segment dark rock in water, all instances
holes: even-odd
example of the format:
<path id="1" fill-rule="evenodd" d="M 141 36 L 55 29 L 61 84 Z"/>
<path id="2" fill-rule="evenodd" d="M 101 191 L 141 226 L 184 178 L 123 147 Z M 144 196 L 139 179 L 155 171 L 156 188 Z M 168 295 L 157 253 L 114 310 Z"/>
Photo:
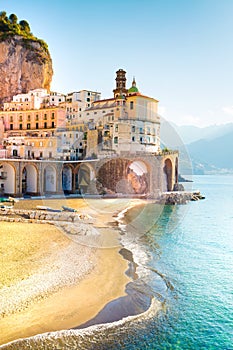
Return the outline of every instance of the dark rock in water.
<path id="1" fill-rule="evenodd" d="M 184 191 L 185 190 L 183 185 L 179 183 L 175 184 L 174 183 L 173 191 Z"/>

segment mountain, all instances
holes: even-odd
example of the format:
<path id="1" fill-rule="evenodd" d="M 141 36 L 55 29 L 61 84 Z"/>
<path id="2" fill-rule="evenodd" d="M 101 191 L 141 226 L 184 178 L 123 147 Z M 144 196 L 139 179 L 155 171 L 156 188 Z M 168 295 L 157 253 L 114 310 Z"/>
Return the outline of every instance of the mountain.
<path id="1" fill-rule="evenodd" d="M 187 144 L 192 143 L 201 139 L 211 140 L 212 139 L 220 137 L 228 133 L 233 130 L 233 123 L 226 123 L 228 124 L 216 125 L 211 125 L 207 127 L 199 128 L 201 127 L 192 126 L 186 125 L 188 126 L 175 126 L 175 128 L 177 132 L 180 136 L 184 143 Z"/>
<path id="2" fill-rule="evenodd" d="M 14 95 L 27 92 L 32 89 L 43 88 L 50 90 L 50 86 L 53 73 L 52 62 L 47 44 L 42 40 L 37 38 L 31 33 L 29 24 L 24 19 L 18 23 L 17 15 L 12 14 L 8 17 L 3 10 L 0 14 L 0 103 L 11 101 Z"/>
<path id="3" fill-rule="evenodd" d="M 217 168 L 226 169 L 233 169 L 233 159 L 232 155 L 233 137 L 233 131 L 230 132 L 222 136 L 209 140 L 203 139 L 195 142 L 188 145 L 187 146 L 188 151 L 192 160 L 196 162 L 202 162 Z"/>
<path id="4" fill-rule="evenodd" d="M 165 146 L 172 149 L 178 149 L 180 153 L 180 165 L 181 173 L 186 174 L 190 174 L 191 171 L 195 174 L 233 172 L 233 158 L 231 154 L 231 150 L 233 147 L 233 123 L 218 125 L 212 125 L 204 128 L 200 128 L 195 126 L 178 126 L 175 124 L 162 120 L 161 125 L 161 143 Z"/>

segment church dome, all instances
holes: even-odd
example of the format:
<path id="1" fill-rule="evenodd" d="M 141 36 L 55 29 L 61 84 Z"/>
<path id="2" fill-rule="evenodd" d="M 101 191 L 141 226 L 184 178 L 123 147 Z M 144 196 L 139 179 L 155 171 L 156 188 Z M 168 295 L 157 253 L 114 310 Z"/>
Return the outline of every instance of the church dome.
<path id="1" fill-rule="evenodd" d="M 128 93 L 138 93 L 139 91 L 136 85 L 136 82 L 134 77 L 133 80 L 132 85 L 130 89 L 128 89 Z"/>

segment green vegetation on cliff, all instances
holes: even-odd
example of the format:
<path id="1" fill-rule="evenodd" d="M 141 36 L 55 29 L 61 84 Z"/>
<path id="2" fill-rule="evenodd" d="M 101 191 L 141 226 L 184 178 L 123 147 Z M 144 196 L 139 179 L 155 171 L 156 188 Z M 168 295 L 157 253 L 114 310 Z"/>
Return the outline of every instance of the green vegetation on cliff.
<path id="1" fill-rule="evenodd" d="M 48 47 L 47 45 L 43 40 L 39 39 L 32 34 L 29 23 L 25 20 L 22 20 L 18 22 L 18 17 L 14 14 L 9 15 L 9 18 L 7 15 L 5 11 L 1 11 L 0 14 L 0 42 L 12 37 L 16 35 L 20 36 L 24 39 L 23 41 L 26 47 L 28 41 L 36 42 L 40 44 L 48 54 Z"/>

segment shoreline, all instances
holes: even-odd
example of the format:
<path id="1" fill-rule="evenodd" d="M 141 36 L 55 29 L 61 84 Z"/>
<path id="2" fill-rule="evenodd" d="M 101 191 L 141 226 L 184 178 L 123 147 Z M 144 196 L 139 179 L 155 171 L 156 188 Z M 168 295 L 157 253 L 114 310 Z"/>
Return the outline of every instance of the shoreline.
<path id="1" fill-rule="evenodd" d="M 84 324 L 97 316 L 108 304 L 117 299 L 126 295 L 126 286 L 132 281 L 131 277 L 127 276 L 127 272 L 129 269 L 129 261 L 120 255 L 119 247 L 124 248 L 123 244 L 119 243 L 117 245 L 116 235 L 115 231 L 110 234 L 111 238 L 110 240 L 115 246 L 114 248 L 110 248 L 108 239 L 105 238 L 110 235 L 107 231 L 103 238 L 104 248 L 106 248 L 106 243 L 108 249 L 100 249 L 98 253 L 94 252 L 99 256 L 97 266 L 92 269 L 88 274 L 83 277 L 78 285 L 68 287 L 66 286 L 59 291 L 54 293 L 40 303 L 40 308 L 43 303 L 48 305 L 48 300 L 50 300 L 50 307 L 51 309 L 55 298 L 58 301 L 62 294 L 67 294 L 68 291 L 72 297 L 65 307 L 66 315 L 70 305 L 72 310 L 65 321 L 62 327 L 59 328 L 60 318 L 57 323 L 51 315 L 50 316 L 51 331 L 58 331 L 65 328 L 75 328 L 79 325 Z M 95 281 L 95 286 L 101 281 L 101 277 L 103 277 L 102 281 L 99 285 L 99 291 L 106 281 L 108 281 L 109 285 L 105 287 L 106 294 L 104 296 L 98 295 L 96 299 L 91 293 L 89 302 L 91 305 L 89 311 L 85 308 L 84 312 L 80 316 L 80 309 L 75 311 L 73 307 L 74 301 L 76 299 L 77 293 L 81 293 L 79 288 L 84 288 L 87 293 Z M 112 212 L 106 212 L 100 214 L 94 225 L 95 228 L 109 231 L 113 228 L 109 226 L 109 222 L 113 224 L 116 217 L 116 211 Z M 127 208 L 123 208 L 123 210 L 117 210 L 117 217 L 123 212 L 128 210 L 143 201 L 137 202 L 132 204 Z M 46 330 L 41 324 L 38 331 L 34 335 L 46 332 Z M 101 273 L 100 261 L 103 262 L 102 267 L 106 264 L 108 268 L 105 268 L 105 274 Z M 118 264 L 114 276 L 112 272 L 113 272 L 116 260 Z M 37 303 L 34 306 L 34 312 L 38 314 Z M 109 271 L 109 263 L 112 262 L 111 271 Z M 11 315 L 10 317 L 9 324 L 13 322 Z M 32 308 L 30 306 L 30 313 L 33 314 Z M 22 317 L 26 317 L 24 312 L 22 312 Z M 38 324 L 38 318 L 37 320 L 34 314 L 34 318 Z M 109 275 L 113 275 L 111 279 L 109 279 Z M 20 331 L 17 336 L 21 336 Z M 86 300 L 82 301 L 85 305 Z M 79 311 L 79 317 L 76 316 Z M 5 343 L 10 341 L 6 339 Z M 47 313 L 48 309 L 43 312 Z M 28 328 L 32 328 L 30 324 Z M 24 333 L 22 337 L 26 337 Z M 105 220 L 103 223 L 103 217 Z"/>

